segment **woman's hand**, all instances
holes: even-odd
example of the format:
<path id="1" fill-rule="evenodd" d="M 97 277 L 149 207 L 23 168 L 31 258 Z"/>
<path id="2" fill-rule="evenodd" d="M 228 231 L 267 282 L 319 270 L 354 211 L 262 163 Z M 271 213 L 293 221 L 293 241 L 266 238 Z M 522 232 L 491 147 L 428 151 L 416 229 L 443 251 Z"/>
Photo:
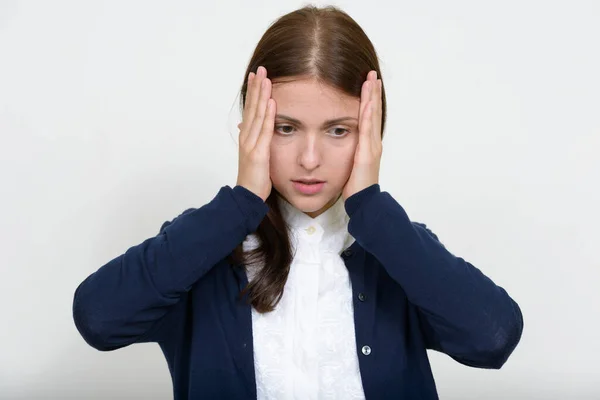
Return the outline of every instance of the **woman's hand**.
<path id="1" fill-rule="evenodd" d="M 373 70 L 367 75 L 367 79 L 363 84 L 361 95 L 361 102 L 359 112 L 359 142 L 356 149 L 353 167 L 351 174 L 342 192 L 344 201 L 354 194 L 370 186 L 379 182 L 379 174 L 382 151 L 381 127 L 382 125 L 382 84 L 380 79 L 377 79 L 377 72 Z"/>
<path id="2" fill-rule="evenodd" d="M 274 129 L 274 120 L 276 112 L 276 103 L 271 97 L 271 81 L 266 76 L 267 72 L 264 67 L 259 66 L 255 75 L 252 71 L 248 77 L 247 91 L 242 121 L 238 126 L 240 130 L 239 139 L 239 159 L 237 184 L 244 187 L 260 197 L 265 201 L 272 191 L 272 182 L 270 178 L 270 144 Z"/>

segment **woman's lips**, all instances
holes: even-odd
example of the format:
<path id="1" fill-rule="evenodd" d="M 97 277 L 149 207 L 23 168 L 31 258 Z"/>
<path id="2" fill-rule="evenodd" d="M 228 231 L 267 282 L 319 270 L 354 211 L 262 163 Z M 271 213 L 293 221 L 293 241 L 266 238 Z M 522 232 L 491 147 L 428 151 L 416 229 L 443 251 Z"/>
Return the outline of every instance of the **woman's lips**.
<path id="1" fill-rule="evenodd" d="M 295 189 L 299 192 L 303 194 L 310 195 L 318 193 L 322 190 L 325 183 L 325 182 L 312 183 L 312 184 L 303 183 L 299 181 L 293 181 L 293 185 Z"/>

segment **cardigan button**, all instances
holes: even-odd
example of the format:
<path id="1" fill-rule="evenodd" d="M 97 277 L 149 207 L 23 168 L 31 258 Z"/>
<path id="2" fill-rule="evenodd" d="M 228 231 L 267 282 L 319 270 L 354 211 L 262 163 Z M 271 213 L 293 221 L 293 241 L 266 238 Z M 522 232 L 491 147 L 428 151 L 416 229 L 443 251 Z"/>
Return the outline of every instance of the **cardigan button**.
<path id="1" fill-rule="evenodd" d="M 343 253 L 344 256 L 349 257 L 353 254 L 353 251 L 349 249 L 346 249 Z"/>
<path id="2" fill-rule="evenodd" d="M 367 296 L 363 293 L 362 292 L 358 294 L 358 299 L 362 302 L 364 302 L 366 300 Z"/>
<path id="3" fill-rule="evenodd" d="M 371 354 L 371 350 L 370 346 L 365 345 L 365 346 L 362 347 L 362 353 L 365 355 L 369 355 Z"/>

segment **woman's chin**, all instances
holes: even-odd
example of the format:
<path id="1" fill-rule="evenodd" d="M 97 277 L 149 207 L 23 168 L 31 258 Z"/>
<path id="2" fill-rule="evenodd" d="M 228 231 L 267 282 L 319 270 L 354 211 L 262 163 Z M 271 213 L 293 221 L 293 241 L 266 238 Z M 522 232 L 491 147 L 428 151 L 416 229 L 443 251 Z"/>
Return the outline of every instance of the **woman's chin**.
<path id="1" fill-rule="evenodd" d="M 285 196 L 285 198 L 293 207 L 314 218 L 322 213 L 332 206 L 339 197 L 339 194 L 334 196 L 326 192 L 325 192 L 314 195 L 306 196 L 293 193 L 289 195 Z"/>

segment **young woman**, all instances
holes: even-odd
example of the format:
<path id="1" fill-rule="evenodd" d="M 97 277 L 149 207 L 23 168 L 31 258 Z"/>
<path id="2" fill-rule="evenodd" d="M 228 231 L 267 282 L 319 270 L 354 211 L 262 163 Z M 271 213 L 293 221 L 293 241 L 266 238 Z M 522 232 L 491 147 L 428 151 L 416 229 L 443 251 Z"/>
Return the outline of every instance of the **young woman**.
<path id="1" fill-rule="evenodd" d="M 173 380 L 175 399 L 338 399 L 438 399 L 426 349 L 441 351 L 466 366 L 500 369 L 519 342 L 523 327 L 522 312 L 507 292 L 462 258 L 453 255 L 424 224 L 411 221 L 402 206 L 378 184 L 386 106 L 376 49 L 354 20 L 337 8 L 306 7 L 285 15 L 271 25 L 258 44 L 245 73 L 241 91 L 243 117 L 239 127 L 239 172 L 236 186 L 223 186 L 208 204 L 187 210 L 161 227 L 158 235 L 133 246 L 86 278 L 75 291 L 73 309 L 75 323 L 83 338 L 93 347 L 104 352 L 143 342 L 158 342 L 166 357 Z"/>

